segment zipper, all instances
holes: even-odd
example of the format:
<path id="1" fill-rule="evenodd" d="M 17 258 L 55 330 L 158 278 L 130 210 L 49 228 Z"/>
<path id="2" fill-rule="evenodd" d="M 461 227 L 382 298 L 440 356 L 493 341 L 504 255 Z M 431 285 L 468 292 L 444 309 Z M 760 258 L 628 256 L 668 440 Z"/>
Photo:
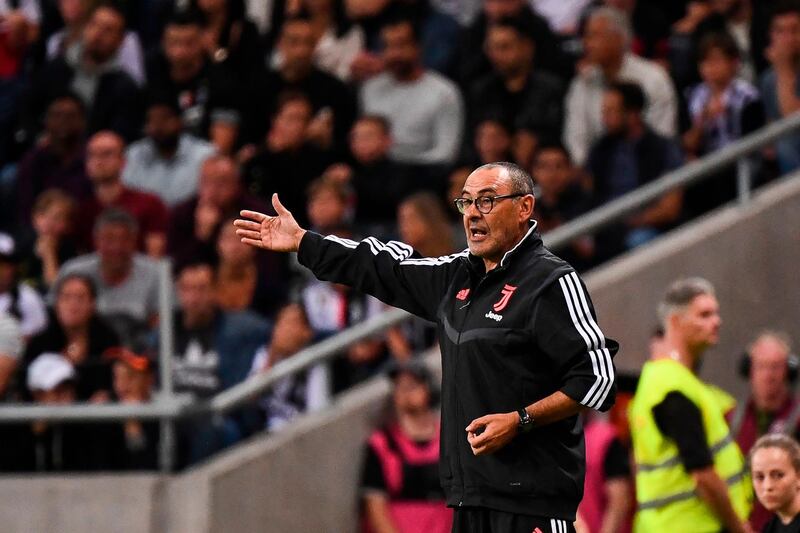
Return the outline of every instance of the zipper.
<path id="1" fill-rule="evenodd" d="M 483 276 L 475 285 L 471 293 L 471 298 L 459 309 L 468 308 L 459 326 L 457 340 L 456 356 L 454 359 L 454 371 L 455 377 L 454 382 L 454 386 L 458 386 L 458 370 L 460 359 L 459 355 L 460 349 L 460 340 L 464 326 L 468 321 L 471 311 L 473 307 L 471 303 L 475 298 L 480 287 L 492 271 Z M 461 448 L 459 443 L 461 438 L 466 438 L 463 434 L 459 438 L 459 424 L 453 424 L 456 438 L 455 442 L 456 452 L 456 458 L 461 479 L 462 489 L 462 499 L 458 502 L 458 507 L 463 507 L 463 498 L 466 492 L 465 479 L 465 473 L 462 466 L 461 457 Z M 457 419 L 461 419 L 462 408 L 460 400 L 456 392 L 454 396 L 456 404 L 456 415 Z"/>

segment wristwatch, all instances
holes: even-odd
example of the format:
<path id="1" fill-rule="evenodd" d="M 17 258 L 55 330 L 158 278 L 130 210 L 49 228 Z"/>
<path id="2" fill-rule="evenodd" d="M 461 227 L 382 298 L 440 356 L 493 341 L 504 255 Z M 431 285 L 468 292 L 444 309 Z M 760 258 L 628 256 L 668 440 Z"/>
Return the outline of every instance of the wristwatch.
<path id="1" fill-rule="evenodd" d="M 525 408 L 521 408 L 517 412 L 519 416 L 519 421 L 518 428 L 520 432 L 527 433 L 533 428 L 534 424 L 534 419 L 530 415 Z"/>

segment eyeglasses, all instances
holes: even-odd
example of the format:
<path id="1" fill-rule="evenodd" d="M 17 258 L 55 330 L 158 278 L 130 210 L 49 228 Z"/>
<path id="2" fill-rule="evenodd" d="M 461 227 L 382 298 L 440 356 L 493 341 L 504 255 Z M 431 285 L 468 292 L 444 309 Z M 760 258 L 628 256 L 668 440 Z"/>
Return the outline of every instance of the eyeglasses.
<path id="1" fill-rule="evenodd" d="M 487 214 L 491 212 L 494 206 L 495 201 L 510 198 L 525 196 L 525 194 L 520 193 L 511 194 L 494 196 L 480 196 L 475 199 L 467 198 L 458 198 L 453 200 L 456 208 L 461 214 L 465 214 L 466 210 L 474 203 L 477 209 L 480 213 Z"/>

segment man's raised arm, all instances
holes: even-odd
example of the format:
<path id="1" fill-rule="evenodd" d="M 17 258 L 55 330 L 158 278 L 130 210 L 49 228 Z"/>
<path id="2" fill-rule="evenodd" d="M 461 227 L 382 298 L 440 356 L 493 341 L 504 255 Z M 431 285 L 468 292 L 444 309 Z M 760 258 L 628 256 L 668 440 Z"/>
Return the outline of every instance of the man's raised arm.
<path id="1" fill-rule="evenodd" d="M 300 227 L 292 215 L 280 202 L 276 194 L 271 199 L 278 216 L 271 216 L 251 211 L 241 211 L 242 218 L 234 222 L 243 243 L 268 250 L 298 253 L 298 261 L 311 270 L 318 279 L 352 286 L 359 291 L 373 296 L 388 304 L 399 307 L 424 318 L 434 320 L 438 306 L 445 293 L 459 260 L 466 252 L 435 258 L 418 258 L 411 247 L 403 243 L 392 241 L 384 243 L 371 236 L 359 242 L 335 236 L 322 236 Z"/>

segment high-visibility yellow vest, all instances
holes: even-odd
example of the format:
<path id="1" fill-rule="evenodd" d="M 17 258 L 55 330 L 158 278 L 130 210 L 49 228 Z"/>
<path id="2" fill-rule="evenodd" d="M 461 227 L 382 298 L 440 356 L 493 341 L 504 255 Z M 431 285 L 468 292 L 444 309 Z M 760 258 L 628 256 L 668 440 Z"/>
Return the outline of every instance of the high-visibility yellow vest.
<path id="1" fill-rule="evenodd" d="M 678 449 L 674 441 L 662 435 L 655 422 L 652 409 L 663 401 L 667 394 L 674 391 L 682 393 L 698 407 L 701 413 L 707 440 L 712 453 L 716 472 L 728 486 L 730 500 L 738 516 L 743 520 L 749 516 L 752 503 L 752 488 L 744 457 L 730 432 L 724 415 L 735 403 L 732 397 L 717 388 L 703 382 L 685 366 L 671 359 L 660 359 L 644 364 L 635 395 L 630 407 L 630 423 L 636 469 L 637 512 L 634 524 L 634 533 L 674 532 L 689 533 L 719 532 L 724 526 L 713 510 L 696 495 L 694 480 L 685 470 L 681 462 Z"/>

